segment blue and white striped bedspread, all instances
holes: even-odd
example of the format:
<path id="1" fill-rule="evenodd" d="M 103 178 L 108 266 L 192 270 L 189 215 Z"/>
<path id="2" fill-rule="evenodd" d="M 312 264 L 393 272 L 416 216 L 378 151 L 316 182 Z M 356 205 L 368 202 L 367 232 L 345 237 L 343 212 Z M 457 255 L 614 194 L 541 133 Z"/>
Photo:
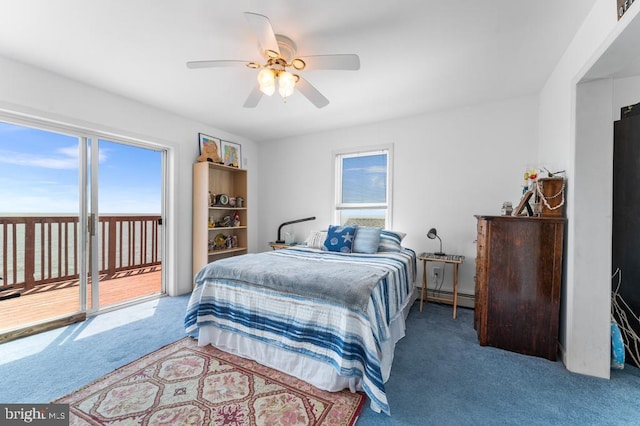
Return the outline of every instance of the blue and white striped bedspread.
<path id="1" fill-rule="evenodd" d="M 416 273 L 416 253 L 406 247 L 401 253 L 351 254 L 328 252 L 301 247 L 223 259 L 209 264 L 195 276 L 195 285 L 186 311 L 185 326 L 187 333 L 196 334 L 198 327 L 211 325 L 330 364 L 342 376 L 360 378 L 363 390 L 382 411 L 390 414 L 381 371 L 380 345 L 390 337 L 389 323 L 400 311 L 411 294 Z"/>

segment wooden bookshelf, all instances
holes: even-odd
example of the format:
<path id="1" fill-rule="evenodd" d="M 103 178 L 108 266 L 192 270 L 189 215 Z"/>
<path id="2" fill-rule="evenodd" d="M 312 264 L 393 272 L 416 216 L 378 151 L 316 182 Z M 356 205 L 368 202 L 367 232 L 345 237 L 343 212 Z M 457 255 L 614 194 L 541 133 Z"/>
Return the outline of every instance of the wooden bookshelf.
<path id="1" fill-rule="evenodd" d="M 198 162 L 193 165 L 193 276 L 208 263 L 223 258 L 247 253 L 248 246 L 247 227 L 248 214 L 247 201 L 247 170 L 208 162 Z M 225 218 L 237 214 L 240 222 L 237 226 L 231 224 L 223 226 L 218 225 Z M 221 240 L 220 236 L 233 240 L 233 245 L 229 247 L 218 244 Z M 242 198 L 242 207 L 237 205 L 238 196 Z M 231 198 L 236 198 L 236 205 L 231 205 Z"/>

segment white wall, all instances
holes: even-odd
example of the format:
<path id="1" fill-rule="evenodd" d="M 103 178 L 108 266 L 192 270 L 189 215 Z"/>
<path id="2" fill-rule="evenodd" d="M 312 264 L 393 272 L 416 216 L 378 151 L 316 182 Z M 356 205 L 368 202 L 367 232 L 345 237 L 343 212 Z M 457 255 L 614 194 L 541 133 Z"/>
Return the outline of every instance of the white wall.
<path id="1" fill-rule="evenodd" d="M 613 118 L 611 109 L 612 83 L 608 78 L 578 85 L 576 96 L 576 124 L 572 181 L 571 188 L 573 207 L 570 217 L 569 240 L 572 248 L 567 259 L 567 284 L 563 295 L 566 305 L 562 345 L 565 350 L 565 362 L 570 370 L 606 378 L 610 376 L 610 306 L 611 246 L 613 163 Z"/>
<path id="2" fill-rule="evenodd" d="M 540 94 L 540 126 L 539 157 L 540 161 L 546 164 L 557 164 L 560 170 L 569 167 L 572 154 L 570 141 L 573 137 L 574 125 L 573 118 L 575 114 L 574 107 L 575 87 L 578 75 L 601 46 L 616 24 L 616 17 L 615 4 L 610 0 L 598 0 L 587 18 L 577 33 L 570 45 L 550 76 Z"/>
<path id="3" fill-rule="evenodd" d="M 614 87 L 619 84 L 609 79 L 582 81 L 583 77 L 606 52 L 621 32 L 638 15 L 638 7 L 633 6 L 618 23 L 615 13 L 615 1 L 598 0 L 541 92 L 540 113 L 540 145 L 539 157 L 542 161 L 555 162 L 567 171 L 567 204 L 568 228 L 565 249 L 565 278 L 562 301 L 561 336 L 564 363 L 570 371 L 606 378 L 610 377 L 610 338 L 609 323 L 610 313 L 611 221 L 612 121 L 616 118 L 614 111 L 623 97 L 620 90 L 614 99 Z M 615 58 L 623 63 L 633 58 Z"/>
<path id="4" fill-rule="evenodd" d="M 614 79 L 612 88 L 613 92 L 612 111 L 614 121 L 620 119 L 620 109 L 626 106 L 640 103 L 640 76 L 635 76 L 621 79 Z"/>
<path id="5" fill-rule="evenodd" d="M 303 240 L 311 229 L 324 229 L 332 222 L 333 178 L 332 173 L 333 151 L 344 148 L 373 146 L 390 143 L 394 145 L 393 208 L 393 228 L 408 233 L 402 244 L 417 251 L 436 251 L 439 247 L 438 241 L 427 239 L 426 234 L 429 227 L 436 227 L 443 240 L 443 251 L 465 255 L 467 259 L 460 269 L 460 293 L 474 294 L 476 221 L 473 214 L 499 214 L 503 201 L 519 202 L 521 194 L 522 177 L 527 166 L 535 163 L 537 153 L 538 97 L 525 97 L 483 105 L 383 122 L 372 125 L 350 128 L 263 143 L 259 145 L 261 175 L 259 185 L 260 209 L 258 242 L 260 250 L 268 250 L 268 242 L 276 239 L 278 224 L 289 220 L 316 215 L 316 221 L 292 225 L 298 240 Z M 451 271 L 448 267 L 444 289 L 451 290 Z"/>
<path id="6" fill-rule="evenodd" d="M 32 117 L 86 130 L 97 130 L 128 138 L 138 139 L 169 150 L 169 187 L 172 197 L 166 219 L 169 253 L 165 255 L 168 291 L 170 295 L 182 294 L 190 291 L 192 282 L 191 269 L 191 220 L 191 199 L 192 165 L 198 153 L 198 131 L 242 144 L 242 155 L 249 165 L 249 199 L 256 199 L 256 183 L 258 178 L 255 143 L 220 130 L 76 82 L 57 75 L 0 57 L 0 113 Z M 257 231 L 256 227 L 257 203 L 251 203 L 252 207 L 249 217 L 249 249 L 255 252 Z"/>

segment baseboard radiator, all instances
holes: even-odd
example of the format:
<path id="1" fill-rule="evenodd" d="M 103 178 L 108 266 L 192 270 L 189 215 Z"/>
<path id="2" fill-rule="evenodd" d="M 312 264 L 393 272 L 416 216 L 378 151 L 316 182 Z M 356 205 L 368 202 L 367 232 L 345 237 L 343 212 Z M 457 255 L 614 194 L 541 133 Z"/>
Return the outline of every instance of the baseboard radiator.
<path id="1" fill-rule="evenodd" d="M 436 303 L 442 303 L 453 304 L 453 291 L 441 290 L 437 291 L 432 289 L 427 289 L 427 298 L 436 297 L 440 299 Z M 475 305 L 475 299 L 474 295 L 462 293 L 458 292 L 457 306 L 469 308 L 473 309 Z M 416 287 L 417 294 L 419 299 L 420 297 L 421 287 Z"/>

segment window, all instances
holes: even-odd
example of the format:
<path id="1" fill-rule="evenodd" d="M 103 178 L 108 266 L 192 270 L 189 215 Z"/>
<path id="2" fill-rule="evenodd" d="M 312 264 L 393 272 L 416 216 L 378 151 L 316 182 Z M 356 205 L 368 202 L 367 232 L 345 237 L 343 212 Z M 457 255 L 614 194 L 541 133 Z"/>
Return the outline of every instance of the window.
<path id="1" fill-rule="evenodd" d="M 335 193 L 335 222 L 341 224 L 354 224 L 391 228 L 391 166 L 392 162 L 391 153 L 391 146 L 386 146 L 353 151 L 342 151 L 335 154 Z"/>

